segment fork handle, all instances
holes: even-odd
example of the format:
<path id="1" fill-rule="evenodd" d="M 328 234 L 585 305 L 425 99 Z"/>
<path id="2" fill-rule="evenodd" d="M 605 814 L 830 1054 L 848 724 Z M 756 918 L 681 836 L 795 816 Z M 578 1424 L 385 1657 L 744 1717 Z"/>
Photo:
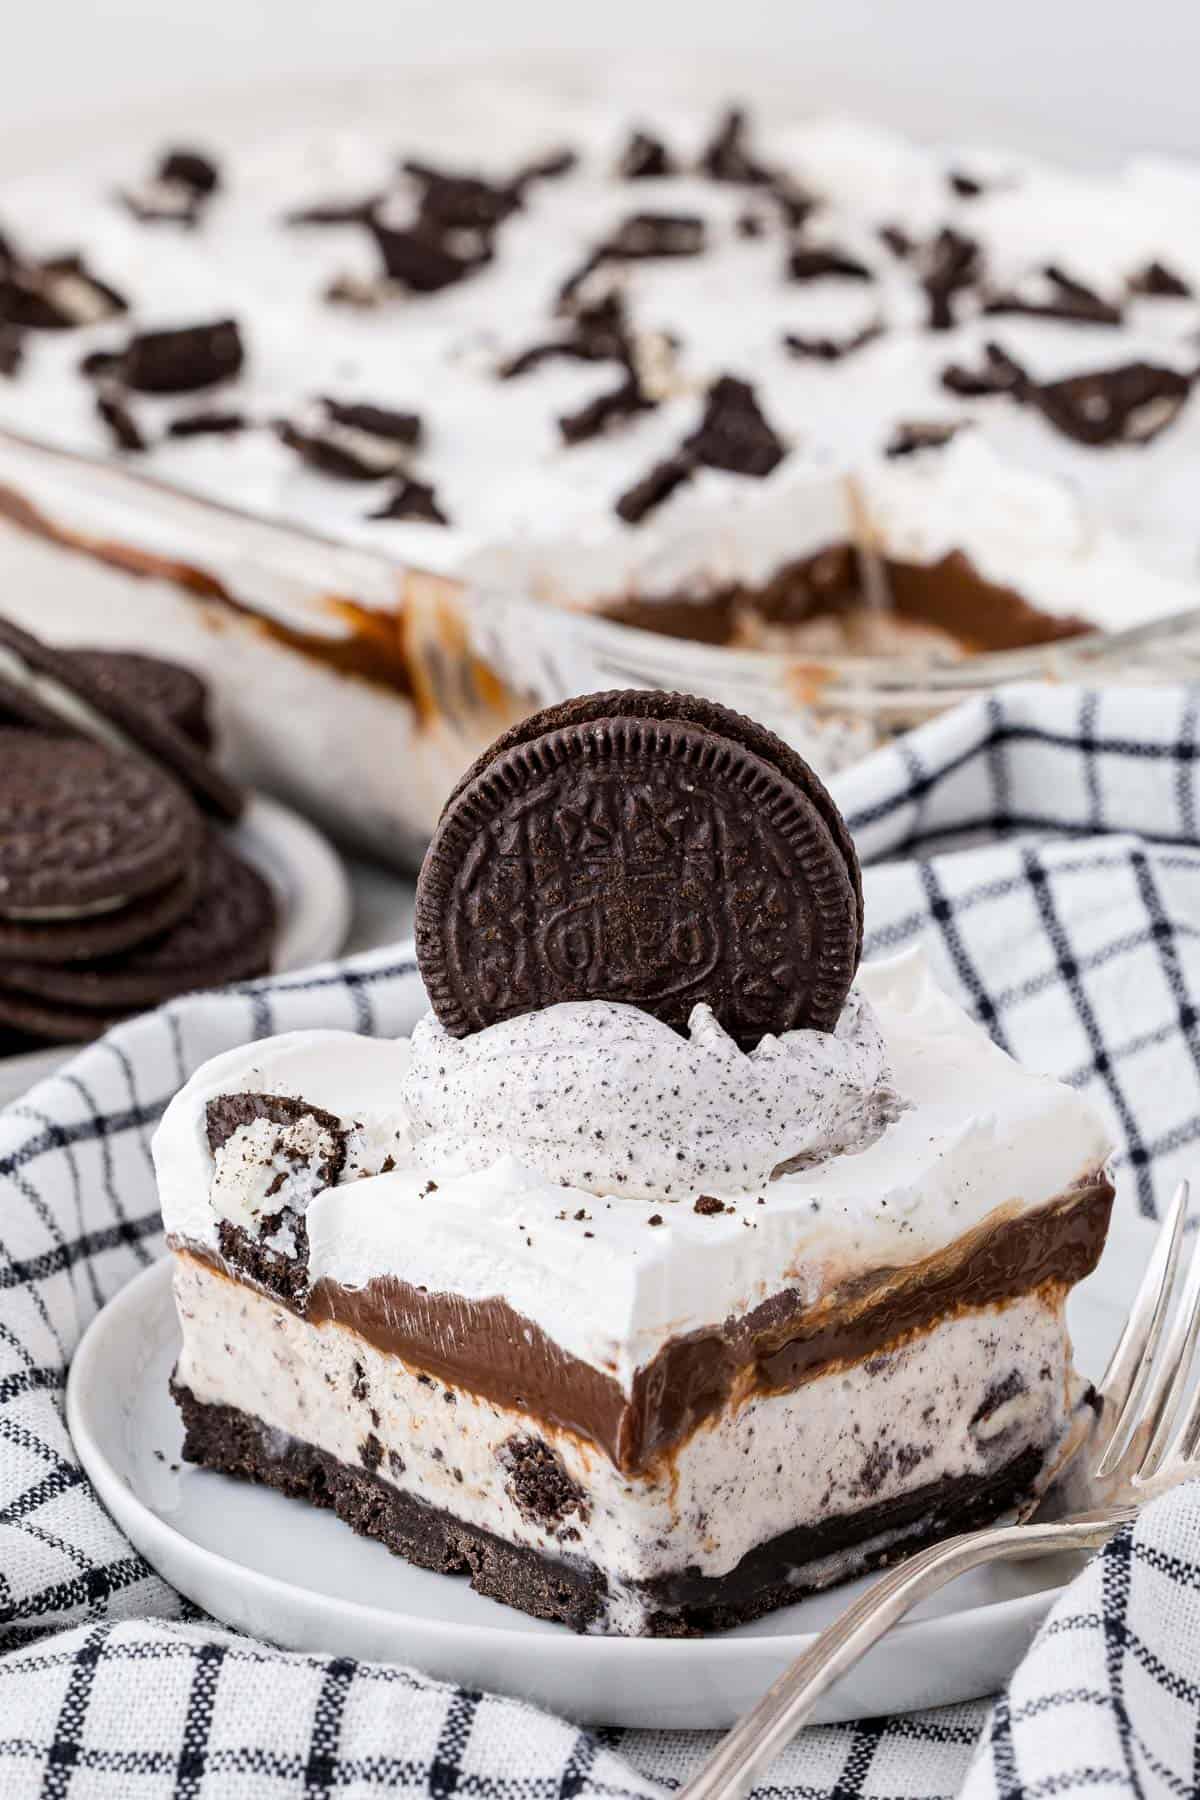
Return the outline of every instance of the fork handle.
<path id="1" fill-rule="evenodd" d="M 908 1558 L 878 1579 L 789 1666 L 752 1710 L 729 1732 L 707 1763 L 680 1792 L 676 1800 L 738 1800 L 807 1720 L 819 1699 L 919 1602 L 967 1571 L 992 1562 L 1036 1557 L 1071 1550 L 1091 1550 L 1100 1547 L 1121 1525 L 1136 1516 L 1134 1507 L 1114 1507 L 1047 1524 L 999 1525 L 946 1540 Z"/>

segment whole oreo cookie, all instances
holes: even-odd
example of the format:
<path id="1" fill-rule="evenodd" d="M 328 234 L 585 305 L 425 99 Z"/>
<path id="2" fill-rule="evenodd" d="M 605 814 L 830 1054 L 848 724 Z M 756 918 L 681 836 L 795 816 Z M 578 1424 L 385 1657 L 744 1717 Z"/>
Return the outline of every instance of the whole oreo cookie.
<path id="1" fill-rule="evenodd" d="M 476 764 L 448 801 L 422 869 L 417 895 L 416 938 L 421 969 L 434 1011 L 456 1037 L 557 1002 L 597 998 L 632 1003 L 682 1030 L 695 1003 L 706 1002 L 743 1048 L 770 1032 L 835 1026 L 857 966 L 862 939 L 858 866 L 848 834 L 826 789 L 803 761 L 764 728 L 711 702 L 675 695 L 635 692 L 587 696 L 535 716 L 509 732 Z"/>
<path id="2" fill-rule="evenodd" d="M 217 770 L 195 741 L 169 719 L 121 690 L 111 679 L 93 671 L 73 653 L 51 647 L 0 614 L 0 674 L 19 685 L 23 674 L 27 676 L 39 701 L 63 717 L 72 728 L 101 738 L 107 734 L 164 766 L 186 786 L 206 809 L 231 822 L 241 815 L 242 793 Z"/>
<path id="3" fill-rule="evenodd" d="M 60 964 L 92 961 L 117 955 L 169 930 L 191 911 L 199 890 L 200 862 L 194 859 L 180 876 L 166 886 L 125 905 L 90 916 L 44 922 L 0 918 L 0 960 Z"/>
<path id="4" fill-rule="evenodd" d="M 133 651 L 92 649 L 78 649 L 68 652 L 73 663 L 101 688 L 120 696 L 128 703 L 155 714 L 205 750 L 211 749 L 213 740 L 208 715 L 208 691 L 205 682 L 191 670 L 169 660 Z"/>
<path id="5" fill-rule="evenodd" d="M 0 729 L 0 918 L 18 921 L 64 921 L 119 908 L 178 879 L 197 855 L 203 833 L 199 817 L 182 788 L 154 766 L 87 739 L 18 729 Z"/>
<path id="6" fill-rule="evenodd" d="M 168 931 L 122 956 L 59 968 L 29 961 L 0 963 L 0 1016 L 25 1029 L 34 1029 L 15 1016 L 14 1007 L 31 999 L 72 1013 L 99 1014 L 104 1022 L 130 1010 L 155 1004 L 182 992 L 214 986 L 263 973 L 269 965 L 276 920 L 273 895 L 262 877 L 210 832 L 204 852 L 199 896 L 189 913 Z M 100 1028 L 93 1017 L 90 1031 L 81 1035 L 93 1035 Z"/>

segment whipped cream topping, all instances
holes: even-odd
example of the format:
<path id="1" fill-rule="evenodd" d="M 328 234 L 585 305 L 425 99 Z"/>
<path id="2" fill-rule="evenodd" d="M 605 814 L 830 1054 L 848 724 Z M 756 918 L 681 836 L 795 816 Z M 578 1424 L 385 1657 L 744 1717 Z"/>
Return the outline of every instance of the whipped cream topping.
<path id="1" fill-rule="evenodd" d="M 686 1037 L 635 1006 L 598 1000 L 560 1004 L 500 1023 L 460 1040 L 451 1036 L 432 1013 L 417 1024 L 404 1091 L 416 1162 L 433 1173 L 459 1175 L 490 1168 L 503 1153 L 543 1178 L 597 1196 L 669 1201 L 709 1194 L 723 1198 L 765 1186 L 776 1172 L 858 1150 L 877 1137 L 896 1109 L 885 1045 L 873 1007 L 860 993 L 852 993 L 835 1032 L 799 1030 L 765 1038 L 749 1053 L 742 1051 L 704 1003 L 693 1008 Z"/>
<path id="2" fill-rule="evenodd" d="M 384 1276 L 471 1299 L 502 1297 L 562 1347 L 628 1386 L 666 1341 L 747 1310 L 788 1287 L 810 1305 L 863 1272 L 906 1265 L 937 1253 L 998 1211 L 1016 1213 L 1039 1206 L 1103 1165 L 1112 1133 L 1088 1100 L 1062 1083 L 1017 1065 L 936 985 L 919 951 L 862 967 L 855 986 L 880 1027 L 900 1109 L 874 1140 L 698 1210 L 690 1193 L 674 1204 L 574 1189 L 529 1167 L 498 1141 L 488 1166 L 458 1174 L 417 1161 L 404 1100 L 414 1051 L 410 1041 L 369 1039 L 334 1031 L 304 1031 L 229 1051 L 201 1068 L 170 1104 L 153 1141 L 166 1231 L 177 1239 L 217 1248 L 221 1211 L 212 1193 L 214 1165 L 205 1130 L 206 1102 L 216 1094 L 249 1092 L 293 1095 L 336 1114 L 372 1140 L 356 1155 L 355 1174 L 316 1195 L 305 1212 L 311 1282 L 327 1278 L 352 1289 Z M 695 1054 L 688 1039 L 678 1039 L 681 1055 Z"/>

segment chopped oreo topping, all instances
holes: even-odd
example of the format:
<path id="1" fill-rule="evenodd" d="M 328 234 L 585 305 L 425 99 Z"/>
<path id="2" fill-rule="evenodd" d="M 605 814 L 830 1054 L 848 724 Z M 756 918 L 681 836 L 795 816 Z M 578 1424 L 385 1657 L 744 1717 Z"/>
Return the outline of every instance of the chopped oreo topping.
<path id="1" fill-rule="evenodd" d="M 820 204 L 815 196 L 788 177 L 781 175 L 772 180 L 770 187 L 771 197 L 778 206 L 787 225 L 796 230 L 800 230 Z"/>
<path id="2" fill-rule="evenodd" d="M 881 320 L 876 320 L 844 339 L 835 339 L 827 337 L 807 337 L 791 333 L 785 334 L 783 341 L 788 351 L 796 357 L 826 361 L 840 360 L 879 338 L 883 333 L 884 328 Z"/>
<path id="3" fill-rule="evenodd" d="M 697 1214 L 703 1216 L 713 1216 L 721 1214 L 726 1210 L 724 1202 L 716 1196 L 703 1194 L 698 1196 L 694 1204 L 693 1211 Z"/>
<path id="4" fill-rule="evenodd" d="M 1129 290 L 1139 296 L 1161 298 L 1192 298 L 1193 290 L 1189 283 L 1156 258 L 1134 274 L 1129 281 Z"/>
<path id="5" fill-rule="evenodd" d="M 637 524 L 693 475 L 700 465 L 761 479 L 770 474 L 786 453 L 785 446 L 763 415 L 751 386 L 743 380 L 724 375 L 710 387 L 701 424 L 686 438 L 677 453 L 655 465 L 647 475 L 617 499 L 615 510 L 626 523 Z"/>
<path id="6" fill-rule="evenodd" d="M 963 422 L 930 422 L 907 421 L 897 423 L 885 447 L 885 455 L 889 458 L 901 458 L 926 450 L 945 446 L 963 427 Z"/>
<path id="7" fill-rule="evenodd" d="M 371 194 L 360 199 L 317 202 L 289 211 L 284 218 L 285 224 L 298 227 L 317 226 L 368 225 L 383 197 L 378 194 Z"/>
<path id="8" fill-rule="evenodd" d="M 235 1093 L 210 1098 L 206 1108 L 206 1135 L 214 1160 L 213 1201 L 220 1213 L 222 1193 L 228 1193 L 238 1212 L 250 1222 L 247 1228 L 223 1216 L 218 1226 L 221 1255 L 252 1278 L 293 1305 L 302 1305 L 307 1293 L 308 1246 L 305 1213 L 311 1198 L 340 1180 L 346 1157 L 346 1133 L 339 1118 L 302 1100 L 271 1094 Z M 245 1138 L 235 1142 L 244 1127 Z"/>
<path id="9" fill-rule="evenodd" d="M 691 477 L 695 467 L 695 460 L 687 453 L 679 452 L 655 465 L 645 476 L 619 497 L 615 506 L 616 513 L 628 524 L 637 525 Z"/>
<path id="10" fill-rule="evenodd" d="M 478 229 L 457 228 L 448 232 L 438 223 L 426 218 L 409 227 L 394 228 L 374 213 L 368 222 L 388 277 L 414 293 L 433 293 L 452 285 L 472 274 L 491 260 L 492 252 L 489 234 Z"/>
<path id="11" fill-rule="evenodd" d="M 560 417 L 558 422 L 561 435 L 566 445 L 575 445 L 601 435 L 617 423 L 654 407 L 657 402 L 646 394 L 636 373 L 631 371 L 617 387 L 599 396 L 572 414 Z"/>
<path id="12" fill-rule="evenodd" d="M 288 1143 L 287 1130 L 308 1123 L 318 1131 L 318 1150 L 315 1158 L 306 1156 L 314 1181 L 323 1188 L 335 1185 L 343 1170 L 346 1149 L 345 1132 L 338 1116 L 301 1100 L 279 1095 L 239 1092 L 215 1097 L 206 1103 L 206 1134 L 210 1150 L 215 1157 L 227 1144 L 237 1130 L 263 1119 L 281 1129 L 271 1144 L 272 1155 L 299 1166 L 300 1154 Z"/>
<path id="13" fill-rule="evenodd" d="M 502 363 L 497 372 L 502 380 L 513 379 L 533 371 L 547 361 L 561 358 L 591 362 L 613 360 L 629 363 L 632 356 L 623 300 L 613 291 L 591 306 L 581 307 L 575 314 L 570 330 L 562 336 L 530 347 Z"/>
<path id="14" fill-rule="evenodd" d="M 1149 443 L 1172 425 L 1190 395 L 1194 378 L 1164 366 L 1138 361 L 1107 370 L 1067 378 L 1047 384 L 1025 383 L 1020 394 L 1038 409 L 1051 425 L 1076 442 L 1095 447 Z"/>
<path id="15" fill-rule="evenodd" d="M 989 344 L 985 351 L 985 363 L 979 370 L 973 370 L 959 364 L 950 364 L 942 371 L 941 384 L 948 391 L 960 397 L 976 398 L 1015 393 L 1022 385 L 1025 379 L 1020 367 L 995 344 Z"/>
<path id="16" fill-rule="evenodd" d="M 883 224 L 878 231 L 878 236 L 888 249 L 900 260 L 906 260 L 912 255 L 916 248 L 914 241 L 900 226 L 893 224 Z"/>
<path id="17" fill-rule="evenodd" d="M 980 197 L 986 190 L 983 182 L 961 171 L 950 171 L 947 176 L 947 182 L 955 196 L 961 199 L 971 199 Z"/>
<path id="18" fill-rule="evenodd" d="M 677 166 L 664 142 L 659 138 L 641 130 L 634 130 L 618 159 L 616 173 L 622 179 L 662 178 L 674 175 L 677 171 Z"/>
<path id="19" fill-rule="evenodd" d="M 411 520 L 446 526 L 450 522 L 438 503 L 433 487 L 408 477 L 403 477 L 379 510 L 366 515 L 372 521 Z"/>
<path id="20" fill-rule="evenodd" d="M 990 295 L 985 299 L 984 312 L 996 315 L 1011 314 L 1101 325 L 1120 326 L 1123 317 L 1121 309 L 1106 301 L 1094 290 L 1071 276 L 1055 265 L 1047 265 L 1040 273 L 1046 289 L 1039 296 L 1028 297 L 1018 292 L 1008 292 Z"/>
<path id="21" fill-rule="evenodd" d="M 506 1491 L 524 1517 L 537 1524 L 554 1527 L 561 1526 L 572 1513 L 584 1522 L 589 1512 L 586 1494 L 570 1477 L 560 1456 L 543 1439 L 533 1436 L 514 1435 L 498 1446 L 496 1457 L 507 1473 Z"/>
<path id="22" fill-rule="evenodd" d="M 523 196 L 526 188 L 536 181 L 560 179 L 572 171 L 578 162 L 577 153 L 569 147 L 563 146 L 536 159 L 522 168 L 514 178 L 512 185 L 517 192 Z"/>
<path id="23" fill-rule="evenodd" d="M 345 403 L 323 396 L 321 403 L 331 421 L 337 425 L 413 448 L 419 443 L 422 433 L 422 421 L 418 414 L 379 406 L 368 403 Z"/>
<path id="24" fill-rule="evenodd" d="M 206 197 L 216 192 L 220 184 L 219 170 L 215 161 L 204 153 L 192 149 L 176 147 L 165 152 L 158 167 L 157 177 L 160 181 L 176 183 L 189 188 L 198 195 Z"/>
<path id="25" fill-rule="evenodd" d="M 110 432 L 117 447 L 121 451 L 133 453 L 145 451 L 148 447 L 147 441 L 139 428 L 127 403 L 118 394 L 101 392 L 96 399 L 96 412 Z"/>
<path id="26" fill-rule="evenodd" d="M 80 256 L 68 255 L 40 263 L 0 262 L 0 324 L 37 330 L 63 330 L 91 325 L 127 311 L 126 300 L 117 290 L 91 273 Z"/>
<path id="27" fill-rule="evenodd" d="M 182 439 L 208 435 L 233 435 L 247 428 L 250 423 L 243 414 L 237 412 L 204 411 L 176 416 L 167 427 L 167 437 Z"/>
<path id="28" fill-rule="evenodd" d="M 135 334 L 120 352 L 94 352 L 82 361 L 81 371 L 92 377 L 110 377 L 139 392 L 159 394 L 190 393 L 231 379 L 239 373 L 245 360 L 240 333 L 235 320 L 227 319 L 208 325 Z"/>
<path id="29" fill-rule="evenodd" d="M 767 221 L 761 213 L 748 210 L 739 215 L 736 222 L 736 230 L 739 237 L 749 240 L 759 239 L 765 235 L 767 228 Z"/>
<path id="30" fill-rule="evenodd" d="M 631 215 L 619 224 L 611 236 L 595 248 L 561 286 L 558 297 L 560 307 L 570 308 L 577 292 L 594 272 L 607 263 L 698 255 L 704 250 L 706 241 L 704 220 L 697 215 L 641 212 Z"/>
<path id="31" fill-rule="evenodd" d="M 350 430 L 332 423 L 307 429 L 287 420 L 276 422 L 275 429 L 279 439 L 313 469 L 342 480 L 367 482 L 381 479 L 398 471 L 405 460 L 407 447 L 362 431 Z"/>
<path id="32" fill-rule="evenodd" d="M 801 246 L 794 248 L 788 259 L 788 274 L 790 279 L 803 282 L 825 278 L 838 278 L 869 282 L 873 277 L 869 267 L 856 258 L 833 246 Z"/>
<path id="33" fill-rule="evenodd" d="M 743 109 L 733 108 L 725 113 L 700 158 L 700 170 L 715 181 L 758 186 L 771 184 L 775 172 L 757 160 L 748 149 L 748 121 Z"/>
<path id="34" fill-rule="evenodd" d="M 976 285 L 983 268 L 981 252 L 976 241 L 950 228 L 944 228 L 921 252 L 921 281 L 928 299 L 928 327 L 933 330 L 950 330 L 955 322 L 952 302 L 956 295 Z"/>
<path id="35" fill-rule="evenodd" d="M 769 475 L 786 454 L 785 446 L 762 413 L 752 387 L 745 381 L 724 375 L 709 388 L 702 424 L 685 442 L 684 448 L 698 461 L 711 467 L 758 478 Z"/>
<path id="36" fill-rule="evenodd" d="M 420 188 L 418 211 L 420 220 L 441 232 L 462 230 L 489 233 L 521 206 L 520 192 L 515 186 L 495 184 L 481 177 L 445 173 L 419 161 L 409 160 L 403 164 L 404 171 Z"/>

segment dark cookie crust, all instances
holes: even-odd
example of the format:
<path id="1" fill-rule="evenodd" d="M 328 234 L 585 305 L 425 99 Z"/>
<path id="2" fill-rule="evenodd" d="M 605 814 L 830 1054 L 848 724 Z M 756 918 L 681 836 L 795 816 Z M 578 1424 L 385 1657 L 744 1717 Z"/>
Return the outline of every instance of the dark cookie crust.
<path id="1" fill-rule="evenodd" d="M 536 1616 L 582 1632 L 602 1617 L 608 1590 L 603 1572 L 583 1558 L 566 1553 L 549 1555 L 512 1544 L 408 1495 L 367 1468 L 353 1469 L 317 1449 L 272 1431 L 236 1408 L 203 1404 L 186 1386 L 172 1380 L 171 1389 L 185 1422 L 184 1458 L 206 1467 L 261 1483 L 334 1512 L 358 1534 L 379 1540 L 396 1555 L 439 1573 L 466 1575 L 476 1591 Z M 649 1609 L 646 1635 L 682 1637 L 729 1629 L 796 1602 L 815 1589 L 794 1577 L 807 1564 L 866 1543 L 884 1532 L 899 1533 L 899 1541 L 856 1557 L 846 1579 L 959 1531 L 976 1528 L 1003 1515 L 1031 1492 L 1043 1464 L 1043 1451 L 1030 1447 L 988 1475 L 928 1484 L 899 1501 L 880 1504 L 785 1533 L 753 1550 L 727 1575 L 712 1578 L 687 1570 L 640 1584 Z"/>
<path id="2" fill-rule="evenodd" d="M 121 905 L 175 881 L 196 858 L 202 837 L 202 825 L 189 799 L 173 781 L 151 765 L 86 739 L 13 729 L 0 731 L 0 766 L 5 771 L 0 793 L 0 916 L 26 913 L 34 915 L 75 914 L 96 906 Z"/>
<path id="3" fill-rule="evenodd" d="M 189 789 L 206 809 L 231 822 L 239 818 L 244 800 L 241 792 L 218 771 L 194 742 L 170 720 L 134 701 L 108 682 L 97 676 L 70 654 L 48 646 L 9 620 L 0 615 L 0 646 L 18 656 L 32 669 L 56 681 L 113 724 L 146 755 L 161 764 Z"/>
<path id="4" fill-rule="evenodd" d="M 849 829 L 823 781 L 805 760 L 779 736 L 749 717 L 713 701 L 697 696 L 657 690 L 609 690 L 579 697 L 545 709 L 510 727 L 474 762 L 454 788 L 443 810 L 443 817 L 457 798 L 497 757 L 516 745 L 529 743 L 546 732 L 606 718 L 682 719 L 729 739 L 771 766 L 806 795 L 825 823 L 845 859 L 853 890 L 858 916 L 854 968 L 861 958 L 863 935 L 863 895 L 860 865 Z"/>
<path id="5" fill-rule="evenodd" d="M 70 1009 L 114 1015 L 160 1002 L 185 991 L 215 986 L 263 972 L 268 967 L 275 924 L 275 904 L 270 890 L 262 877 L 211 833 L 204 851 L 199 895 L 190 911 L 167 932 L 120 957 L 60 968 L 33 962 L 0 964 L 0 984 L 8 1005 L 13 990 Z"/>

